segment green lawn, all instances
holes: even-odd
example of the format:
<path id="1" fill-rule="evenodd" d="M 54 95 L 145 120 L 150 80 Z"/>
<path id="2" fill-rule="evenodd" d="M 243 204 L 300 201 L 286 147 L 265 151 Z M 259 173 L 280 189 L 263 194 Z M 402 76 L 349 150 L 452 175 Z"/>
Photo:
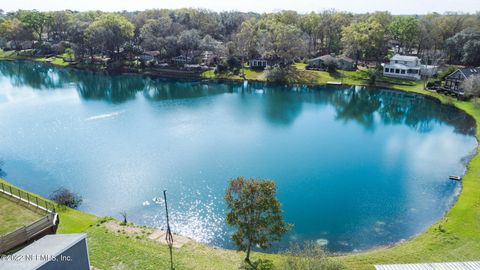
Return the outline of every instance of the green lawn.
<path id="1" fill-rule="evenodd" d="M 41 57 L 35 57 L 23 55 L 18 52 L 14 51 L 4 51 L 0 49 L 0 60 L 32 60 L 42 62 L 49 62 L 54 65 L 58 66 L 63 67 L 69 66 L 69 63 L 64 61 L 62 57 L 53 57 L 49 58 Z M 23 54 L 28 53 L 28 51 L 22 51 Z"/>
<path id="2" fill-rule="evenodd" d="M 372 269 L 374 264 L 387 263 L 432 262 L 474 260 L 480 260 L 480 155 L 476 154 L 469 164 L 467 173 L 463 179 L 463 190 L 457 202 L 443 219 L 439 221 L 419 236 L 390 248 L 384 248 L 356 254 L 349 254 L 337 257 L 349 269 L 363 270 Z M 91 259 L 93 265 L 103 269 L 164 269 L 168 264 L 167 249 L 157 243 L 141 237 L 135 238 L 106 231 L 99 223 L 99 218 L 90 214 L 69 209 L 60 212 L 60 232 L 68 233 L 72 232 L 87 232 Z M 243 255 L 234 251 L 217 249 L 196 243 L 192 243 L 174 251 L 178 269 L 238 269 Z M 329 81 L 341 81 L 345 84 L 366 85 L 366 75 L 364 70 L 352 72 L 339 72 L 334 74 L 316 71 L 306 71 L 303 64 L 297 64 L 296 71 L 288 80 L 292 83 L 320 84 Z M 470 114 L 480 124 L 480 107 L 473 102 L 461 101 L 435 93 L 423 90 L 422 82 L 401 81 L 388 78 L 379 78 L 377 85 L 431 96 L 437 98 L 442 102 L 454 105 Z M 271 260 L 277 267 L 282 261 L 282 256 L 269 254 L 255 253 L 253 259 L 261 258 Z M 211 70 L 203 74 L 204 78 L 241 79 L 240 77 L 227 74 L 215 75 Z M 246 75 L 247 79 L 263 81 L 264 77 L 262 72 L 247 70 Z M 8 226 L 3 217 L 0 221 L 0 231 Z M 16 212 L 2 212 L 5 217 Z M 480 131 L 477 129 L 477 138 L 480 138 Z"/>
<path id="3" fill-rule="evenodd" d="M 0 193 L 0 235 L 2 235 L 15 230 L 21 227 L 29 224 L 41 218 L 46 213 L 42 211 L 35 211 L 34 209 L 30 209 L 23 205 L 18 203 L 16 200 Z"/>

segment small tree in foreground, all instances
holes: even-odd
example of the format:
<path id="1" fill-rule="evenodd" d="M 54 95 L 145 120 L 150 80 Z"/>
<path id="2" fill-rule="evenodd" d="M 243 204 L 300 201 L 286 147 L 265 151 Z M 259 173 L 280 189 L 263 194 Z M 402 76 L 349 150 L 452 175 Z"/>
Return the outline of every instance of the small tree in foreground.
<path id="1" fill-rule="evenodd" d="M 226 222 L 237 229 L 232 238 L 239 250 L 246 252 L 246 256 L 245 261 L 250 264 L 250 254 L 252 246 L 257 246 L 263 249 L 270 247 L 273 242 L 280 240 L 283 235 L 292 227 L 283 221 L 281 205 L 276 198 L 276 183 L 270 180 L 265 180 L 251 179 L 247 180 L 243 177 L 239 177 L 231 180 L 229 186 L 226 191 L 225 198 L 226 203 L 229 210 L 226 217 Z"/>
<path id="2" fill-rule="evenodd" d="M 69 207 L 74 209 L 78 208 L 81 204 L 83 200 L 81 196 L 63 187 L 61 187 L 53 192 L 50 197 L 50 199 L 60 205 Z"/>
<path id="3" fill-rule="evenodd" d="M 282 270 L 340 270 L 345 269 L 345 266 L 340 262 L 328 256 L 322 247 L 317 243 L 313 241 L 308 241 L 304 243 L 303 247 L 301 247 L 297 244 L 293 245 L 289 250 L 285 252 L 286 259 L 283 265 Z"/>

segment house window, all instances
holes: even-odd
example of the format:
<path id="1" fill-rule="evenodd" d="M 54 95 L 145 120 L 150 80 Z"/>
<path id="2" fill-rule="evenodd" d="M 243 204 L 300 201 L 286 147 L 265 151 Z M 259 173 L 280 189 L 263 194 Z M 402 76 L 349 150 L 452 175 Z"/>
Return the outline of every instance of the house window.
<path id="1" fill-rule="evenodd" d="M 389 68 L 385 68 L 385 73 L 389 73 Z"/>
<path id="2" fill-rule="evenodd" d="M 399 69 L 395 69 L 395 73 L 398 74 L 400 73 L 400 70 Z"/>
<path id="3" fill-rule="evenodd" d="M 405 70 L 401 70 L 401 74 L 405 74 Z"/>
<path id="4" fill-rule="evenodd" d="M 398 64 L 398 60 L 395 60 L 395 63 Z"/>

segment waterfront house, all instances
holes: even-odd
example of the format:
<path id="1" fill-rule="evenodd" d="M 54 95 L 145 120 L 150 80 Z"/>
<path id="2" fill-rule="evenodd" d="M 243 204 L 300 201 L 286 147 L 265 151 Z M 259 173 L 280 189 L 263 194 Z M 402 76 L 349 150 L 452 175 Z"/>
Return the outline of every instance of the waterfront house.
<path id="1" fill-rule="evenodd" d="M 348 57 L 342 55 L 337 57 L 336 56 L 337 62 L 337 67 L 342 70 L 355 70 L 355 60 L 352 59 Z"/>
<path id="2" fill-rule="evenodd" d="M 328 69 L 328 66 L 333 63 L 338 69 L 345 70 L 354 70 L 355 68 L 355 61 L 352 59 L 345 56 L 336 56 L 333 54 L 329 54 L 321 56 L 311 59 L 307 60 L 308 68 L 309 69 L 317 69 L 324 70 Z"/>
<path id="3" fill-rule="evenodd" d="M 139 60 L 143 62 L 155 61 L 156 57 L 160 55 L 160 52 L 158 51 L 147 51 L 145 52 L 139 56 Z"/>
<path id="4" fill-rule="evenodd" d="M 251 59 L 249 62 L 249 64 L 250 68 L 259 69 L 266 68 L 266 67 L 271 65 L 270 61 L 266 59 L 260 58 L 262 59 Z"/>
<path id="5" fill-rule="evenodd" d="M 204 65 L 209 66 L 213 65 L 216 61 L 217 58 L 215 54 L 211 51 L 203 51 L 201 54 L 201 63 Z"/>
<path id="6" fill-rule="evenodd" d="M 421 61 L 418 57 L 414 56 L 407 56 L 396 54 L 390 59 L 390 63 L 384 64 L 383 71 L 383 75 L 389 77 L 393 77 L 397 78 L 417 80 L 421 79 Z"/>
<path id="7" fill-rule="evenodd" d="M 387 77 L 391 77 L 403 79 L 420 80 L 424 76 L 432 76 L 436 74 L 438 70 L 438 66 L 432 65 L 427 65 L 421 64 L 421 59 L 416 56 L 408 56 L 396 54 L 390 59 L 390 63 L 383 64 L 383 75 Z"/>
<path id="8" fill-rule="evenodd" d="M 459 94 L 463 94 L 465 92 L 462 88 L 462 84 L 464 80 L 472 76 L 480 76 L 480 68 L 475 68 L 471 67 L 473 68 L 463 68 L 457 69 L 457 70 L 446 77 L 445 78 L 445 83 L 441 90 L 443 90 Z"/>
<path id="9" fill-rule="evenodd" d="M 179 55 L 181 56 L 174 57 L 170 60 L 175 64 L 180 65 L 188 64 L 192 63 L 192 58 L 184 55 Z"/>

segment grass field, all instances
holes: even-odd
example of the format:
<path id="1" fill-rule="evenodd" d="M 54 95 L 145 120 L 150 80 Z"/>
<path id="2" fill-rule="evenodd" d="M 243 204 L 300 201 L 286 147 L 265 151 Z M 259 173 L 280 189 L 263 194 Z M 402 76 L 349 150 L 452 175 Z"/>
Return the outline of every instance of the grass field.
<path id="1" fill-rule="evenodd" d="M 40 218 L 44 215 L 44 211 L 34 211 L 33 209 L 29 209 L 12 201 L 13 199 L 2 194 L 0 194 L 0 235 L 10 232 L 21 227 L 29 224 Z"/>
<path id="2" fill-rule="evenodd" d="M 35 57 L 23 55 L 15 51 L 6 51 L 0 50 L 0 60 L 32 60 L 42 62 L 49 62 L 54 65 L 62 67 L 65 67 L 69 65 L 69 63 L 64 61 L 62 57 L 52 57 L 48 58 L 42 57 Z M 27 53 L 29 51 L 22 51 L 23 53 Z"/>
<path id="3" fill-rule="evenodd" d="M 480 157 L 477 153 L 468 165 L 467 173 L 463 179 L 463 187 L 462 192 L 457 202 L 443 218 L 419 236 L 390 248 L 385 248 L 354 254 L 343 255 L 336 258 L 344 263 L 347 269 L 355 269 L 362 270 L 373 269 L 373 264 L 388 263 L 433 262 L 473 260 L 480 260 Z M 101 225 L 101 220 L 96 216 L 70 209 L 60 212 L 61 225 L 59 231 L 64 233 L 75 232 L 87 232 L 91 259 L 93 265 L 102 269 L 162 269 L 168 265 L 167 247 L 142 237 L 137 238 L 122 234 L 107 231 Z M 233 251 L 218 249 L 196 243 L 190 243 L 174 252 L 178 269 L 238 269 L 243 254 Z M 473 102 L 463 101 L 424 90 L 422 82 L 409 82 L 394 80 L 386 78 L 379 78 L 377 86 L 385 87 L 428 95 L 437 98 L 442 102 L 454 105 L 463 110 L 475 118 L 477 125 L 480 121 L 480 106 Z M 300 63 L 296 67 L 298 74 L 288 79 L 290 83 L 320 84 L 329 81 L 341 81 L 345 84 L 365 85 L 365 71 L 361 70 L 354 72 L 342 72 L 334 74 L 316 71 L 308 71 Z M 280 266 L 283 260 L 282 255 L 255 253 L 252 257 L 271 260 L 276 266 Z M 246 74 L 247 79 L 264 80 L 263 73 L 249 70 Z M 207 78 L 242 79 L 226 74 L 219 76 L 210 71 L 203 75 Z M 9 225 L 1 218 L 0 223 L 0 230 Z M 480 138 L 480 132 L 477 128 L 476 138 Z M 3 212 L 4 217 L 8 216 L 9 212 Z"/>

